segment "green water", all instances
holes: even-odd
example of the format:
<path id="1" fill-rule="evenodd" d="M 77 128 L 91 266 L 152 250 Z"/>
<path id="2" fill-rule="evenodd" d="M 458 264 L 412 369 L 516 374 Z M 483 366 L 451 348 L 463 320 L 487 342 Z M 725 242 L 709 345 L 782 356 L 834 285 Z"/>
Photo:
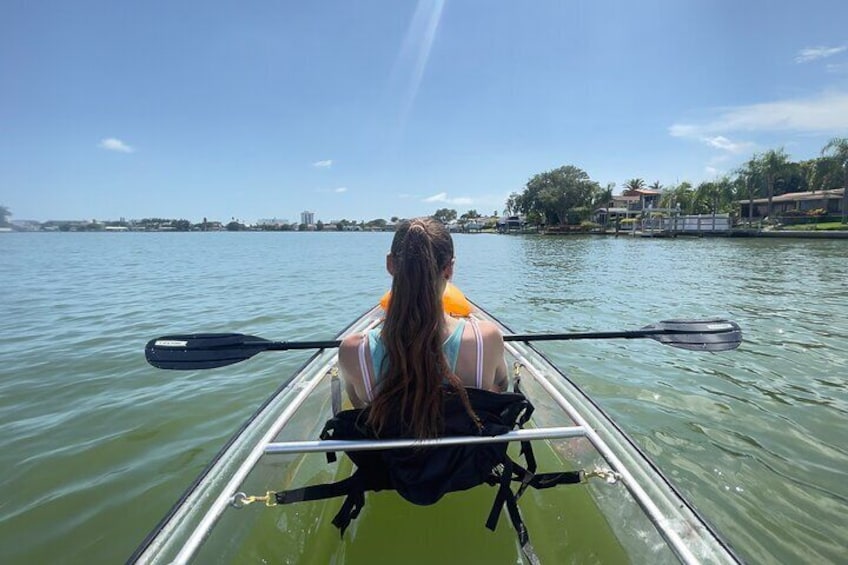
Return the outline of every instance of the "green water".
<path id="1" fill-rule="evenodd" d="M 0 481 L 0 563 L 114 563 L 125 559 L 231 434 L 309 353 L 266 353 L 239 365 L 210 371 L 178 373 L 155 370 L 144 362 L 142 347 L 152 336 L 191 331 L 237 331 L 275 339 L 328 339 L 374 303 L 390 284 L 383 267 L 390 234 L 351 233 L 89 234 L 12 234 L 0 234 L 0 258 L 5 266 L 0 292 Z M 753 563 L 842 562 L 848 542 L 848 449 L 844 431 L 848 422 L 848 248 L 845 241 L 690 239 L 667 240 L 519 237 L 477 235 L 456 237 L 456 282 L 469 296 L 518 332 L 634 329 L 661 319 L 720 315 L 738 321 L 746 335 L 740 350 L 714 356 L 672 349 L 649 340 L 546 343 L 540 348 L 587 390 L 626 429 L 745 559 Z M 514 542 L 506 520 L 495 535 L 481 528 L 479 551 Z M 360 519 L 355 535 L 378 537 L 379 522 Z M 536 545 L 557 530 L 530 522 Z M 374 502 L 389 506 L 388 516 L 403 511 L 390 500 Z M 344 544 L 347 560 L 363 545 Z"/>
<path id="2" fill-rule="evenodd" d="M 484 527 L 495 496 L 495 488 L 484 485 L 468 491 L 448 494 L 435 505 L 423 507 L 410 504 L 392 492 L 367 493 L 365 508 L 341 538 L 331 521 L 341 504 L 341 500 L 309 502 L 270 508 L 256 505 L 241 509 L 228 509 L 196 557 L 197 563 L 399 563 L 522 563 L 522 553 L 505 510 L 494 533 Z M 529 490 L 519 503 L 534 549 L 543 563 L 628 563 L 629 559 L 625 549 L 619 545 L 605 517 L 599 511 L 583 485 L 572 485 L 539 491 Z M 279 489 L 339 480 L 349 475 L 351 464 L 345 457 L 333 473 L 328 471 L 324 455 L 306 456 L 294 473 L 261 471 Z M 535 449 L 542 469 L 561 470 L 564 464 L 542 443 Z M 233 540 L 244 540 L 234 546 Z"/>

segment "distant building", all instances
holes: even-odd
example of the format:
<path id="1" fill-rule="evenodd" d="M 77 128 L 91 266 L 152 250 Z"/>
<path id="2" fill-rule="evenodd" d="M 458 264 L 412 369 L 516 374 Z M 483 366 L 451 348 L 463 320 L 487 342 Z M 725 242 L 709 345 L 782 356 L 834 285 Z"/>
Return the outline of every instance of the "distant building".
<path id="1" fill-rule="evenodd" d="M 621 197 L 631 198 L 636 197 L 639 203 L 640 209 L 657 208 L 662 191 L 644 188 L 638 189 L 626 190 L 622 193 Z M 632 203 L 627 207 L 632 207 Z"/>
<path id="2" fill-rule="evenodd" d="M 804 212 L 817 209 L 824 210 L 826 214 L 837 215 L 842 213 L 842 208 L 844 188 L 835 189 L 789 193 L 773 196 L 772 201 L 773 215 L 778 216 L 793 212 Z M 740 218 L 746 219 L 750 213 L 752 217 L 759 218 L 766 216 L 768 212 L 768 198 L 756 198 L 752 200 L 739 200 L 740 210 Z M 749 210 L 753 204 L 753 211 Z"/>
<path id="3" fill-rule="evenodd" d="M 517 231 L 520 232 L 524 230 L 528 223 L 524 215 L 514 215 L 512 216 L 505 216 L 499 219 L 497 223 L 497 229 L 500 233 Z"/>
<path id="4" fill-rule="evenodd" d="M 301 213 L 301 224 L 306 224 L 307 226 L 315 224 L 314 217 L 314 212 L 305 211 Z"/>
<path id="5" fill-rule="evenodd" d="M 39 231 L 41 228 L 41 223 L 33 220 L 13 220 L 10 222 L 11 226 L 10 231 L 14 230 L 21 231 Z"/>
<path id="6" fill-rule="evenodd" d="M 272 226 L 277 228 L 288 225 L 289 221 L 286 219 L 270 218 L 265 219 L 261 219 L 257 220 L 256 225 L 264 227 Z"/>

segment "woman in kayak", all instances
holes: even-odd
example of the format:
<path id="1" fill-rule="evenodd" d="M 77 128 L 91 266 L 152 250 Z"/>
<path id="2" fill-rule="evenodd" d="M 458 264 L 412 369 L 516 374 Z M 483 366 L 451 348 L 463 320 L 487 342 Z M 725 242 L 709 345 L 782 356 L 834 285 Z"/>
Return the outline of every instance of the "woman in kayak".
<path id="1" fill-rule="evenodd" d="M 401 421 L 408 422 L 409 432 L 420 438 L 437 436 L 441 428 L 444 385 L 457 392 L 471 414 L 464 387 L 475 387 L 493 391 L 505 391 L 508 383 L 502 334 L 494 324 L 469 318 L 452 318 L 445 313 L 442 298 L 447 284 L 453 275 L 454 249 L 450 234 L 442 223 L 432 218 L 419 218 L 399 224 L 386 260 L 387 271 L 393 276 L 390 303 L 382 328 L 344 338 L 339 350 L 339 366 L 353 404 L 358 407 L 370 404 L 369 424 L 379 433 L 391 413 L 399 413 Z"/>

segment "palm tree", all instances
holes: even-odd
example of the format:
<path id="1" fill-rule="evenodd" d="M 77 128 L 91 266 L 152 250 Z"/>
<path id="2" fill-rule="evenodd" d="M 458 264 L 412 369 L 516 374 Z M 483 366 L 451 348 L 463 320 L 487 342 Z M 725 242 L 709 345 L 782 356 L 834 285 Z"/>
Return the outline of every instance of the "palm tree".
<path id="1" fill-rule="evenodd" d="M 717 194 L 719 207 L 723 212 L 727 212 L 731 211 L 735 196 L 735 187 L 731 178 L 728 175 L 724 175 L 716 181 Z"/>
<path id="2" fill-rule="evenodd" d="M 773 208 L 774 186 L 779 177 L 783 174 L 789 162 L 788 156 L 783 148 L 776 150 L 770 149 L 759 158 L 759 166 L 766 179 L 768 200 L 767 215 L 772 220 L 773 212 Z"/>
<path id="3" fill-rule="evenodd" d="M 613 190 L 615 186 L 615 183 L 607 183 L 606 188 L 598 191 L 595 195 L 595 201 L 592 208 L 596 209 L 602 206 L 605 208 L 604 225 L 604 229 L 606 229 L 609 219 L 609 210 L 613 195 Z"/>
<path id="4" fill-rule="evenodd" d="M 826 144 L 822 150 L 822 154 L 835 161 L 841 165 L 843 174 L 842 222 L 844 224 L 848 223 L 848 138 L 844 138 L 834 137 Z"/>
<path id="5" fill-rule="evenodd" d="M 0 205 L 0 227 L 5 227 L 7 224 L 7 218 L 12 215 L 10 210 L 5 206 Z"/>
<path id="6" fill-rule="evenodd" d="M 660 201 L 661 207 L 668 208 L 676 208 L 684 214 L 694 213 L 693 209 L 695 196 L 691 183 L 687 181 L 682 181 L 679 185 L 670 187 L 665 190 Z"/>
<path id="7" fill-rule="evenodd" d="M 626 181 L 623 186 L 625 194 L 629 192 L 640 190 L 645 187 L 645 181 L 640 178 L 633 178 Z"/>
<path id="8" fill-rule="evenodd" d="M 756 154 L 737 170 L 737 174 L 742 178 L 746 189 L 749 203 L 748 216 L 748 224 L 749 228 L 753 222 L 753 214 L 754 206 L 753 202 L 754 196 L 754 189 L 761 174 L 759 157 Z"/>
<path id="9" fill-rule="evenodd" d="M 715 210 L 717 205 L 717 198 L 718 190 L 715 182 L 711 181 L 706 181 L 699 184 L 695 191 L 694 198 L 694 213 L 701 214 L 711 213 L 715 214 Z"/>
<path id="10" fill-rule="evenodd" d="M 652 190 L 659 191 L 657 192 L 662 191 L 663 187 L 663 186 L 658 179 L 655 182 L 651 184 L 648 188 Z"/>

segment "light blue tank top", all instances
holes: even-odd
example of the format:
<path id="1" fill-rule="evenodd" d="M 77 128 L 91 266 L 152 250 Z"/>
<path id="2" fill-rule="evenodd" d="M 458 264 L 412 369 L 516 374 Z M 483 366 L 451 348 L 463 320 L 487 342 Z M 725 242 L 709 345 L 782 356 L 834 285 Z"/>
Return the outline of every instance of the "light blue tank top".
<path id="1" fill-rule="evenodd" d="M 373 379 L 375 388 L 380 381 L 384 372 L 384 368 L 382 365 L 386 356 L 386 350 L 382 342 L 380 335 L 381 329 L 376 327 L 368 332 L 368 339 L 371 358 L 375 373 Z M 460 348 L 462 335 L 466 324 L 466 319 L 460 319 L 457 324 L 454 330 L 443 343 L 442 347 L 448 362 L 451 371 L 455 372 Z"/>

